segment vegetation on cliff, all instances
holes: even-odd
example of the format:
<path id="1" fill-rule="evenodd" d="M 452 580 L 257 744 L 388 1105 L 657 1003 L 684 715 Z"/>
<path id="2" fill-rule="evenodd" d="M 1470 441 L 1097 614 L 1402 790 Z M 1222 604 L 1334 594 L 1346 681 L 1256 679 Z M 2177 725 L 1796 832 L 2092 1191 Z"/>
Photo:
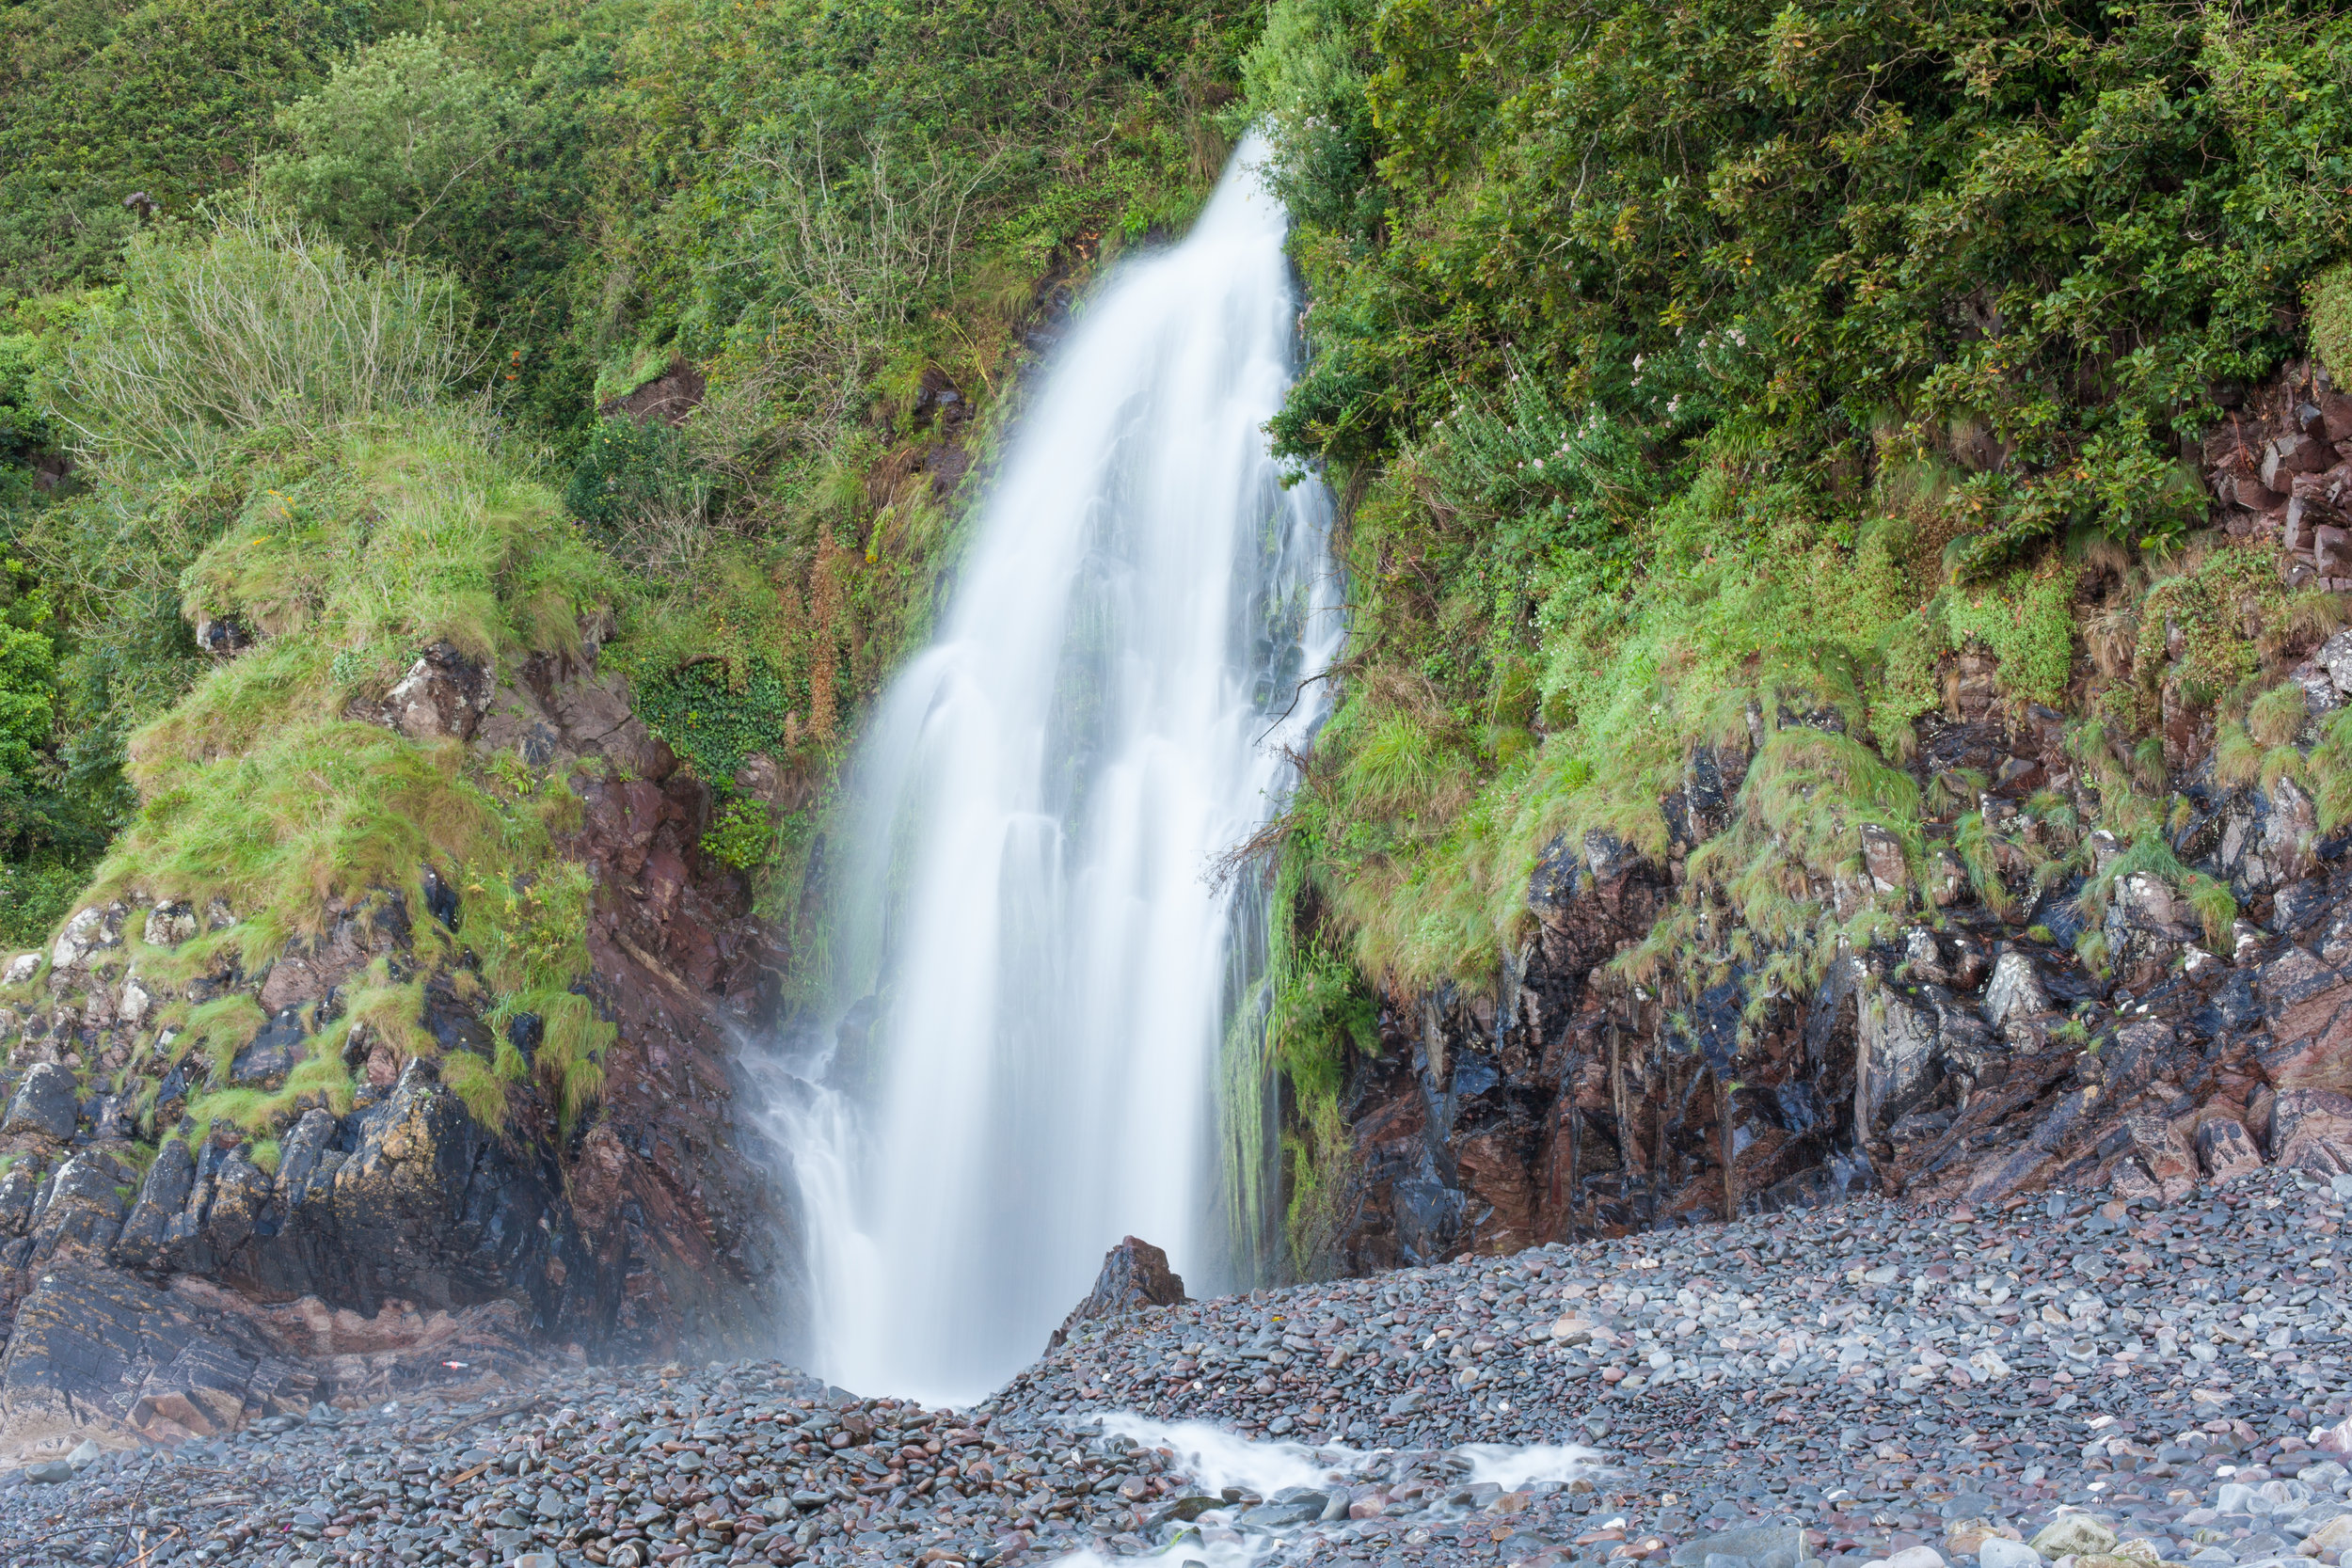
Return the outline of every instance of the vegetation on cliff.
<path id="1" fill-rule="evenodd" d="M 2269 539 L 2213 527 L 2212 443 L 2290 363 L 2352 355 L 2352 22 L 2307 6 L 1899 4 L 1844 10 L 1744 0 L 1277 0 L 1263 12 L 1204 4 L 653 0 L 483 9 L 37 0 L 0 29 L 0 940 L 42 939 L 90 884 L 231 900 L 248 959 L 437 860 L 469 887 L 467 942 L 505 1012 L 568 1017 L 556 1087 L 574 1111 L 594 1097 L 596 1025 L 573 994 L 562 786 L 356 719 L 433 642 L 501 669 L 596 638 L 644 720 L 721 797 L 703 853 L 755 880 L 766 911 L 798 928 L 808 832 L 864 703 L 928 623 L 1029 332 L 1090 266 L 1186 217 L 1242 127 L 1266 125 L 1308 293 L 1308 365 L 1273 435 L 1341 492 L 1353 616 L 1342 696 L 1279 833 L 1270 1050 L 1289 1079 L 1299 1233 L 1338 1181 L 1343 1068 L 1374 1041 L 1374 996 L 1490 979 L 1528 935 L 1527 885 L 1546 847 L 1595 832 L 1677 867 L 1674 912 L 1615 962 L 1628 979 L 1690 993 L 1736 979 L 1752 1001 L 1808 987 L 1839 943 L 1887 935 L 1897 900 L 1953 875 L 2004 911 L 2060 886 L 2089 913 L 2133 870 L 2169 879 L 2218 942 L 2235 906 L 2172 851 L 2174 767 L 2206 760 L 2223 786 L 2296 780 L 2329 825 L 2352 813 L 2352 730 L 2312 722 L 2283 670 L 2342 620 L 2339 594 L 2283 577 Z M 1925 731 L 1974 709 L 1984 681 L 2016 724 L 2058 724 L 2084 786 L 1987 809 L 1991 780 L 1918 754 Z M 1722 820 L 1695 833 L 1665 807 L 1706 756 L 1734 765 Z M 258 1020 L 189 1019 L 217 1051 Z M 227 661 L 197 642 L 199 624 L 255 645 Z"/>
<path id="2" fill-rule="evenodd" d="M 586 994 L 588 875 L 566 849 L 581 810 L 564 776 L 385 718 L 421 650 L 510 684 L 536 658 L 626 675 L 636 713 L 719 798 L 700 853 L 797 919 L 801 847 L 859 709 L 924 624 L 954 556 L 961 474 L 984 456 L 1027 334 L 1102 258 L 1186 217 L 1227 150 L 1211 119 L 1250 33 L 1205 7 L 663 3 L 427 11 L 398 5 L 202 16 L 101 4 L 20 7 L 0 79 L 8 163 L 0 266 L 0 942 L 46 942 L 70 911 L 96 897 L 188 909 L 120 939 L 151 1006 L 131 1065 L 81 1063 L 91 1088 L 154 1106 L 159 1082 L 189 1079 L 192 1123 L 234 1122 L 260 1149 L 306 1104 L 350 1107 L 354 1031 L 429 1058 L 484 1123 L 506 1121 L 511 1087 L 535 1074 L 566 1121 L 592 1111 L 612 1027 Z M 301 1027 L 301 1062 L 256 1088 L 227 1069 L 274 1022 L 244 990 L 204 1001 L 215 982 L 333 938 L 353 922 L 403 934 Z M 454 1053 L 428 1028 L 435 987 L 483 1015 L 490 1047 Z M 213 67 L 138 103 L 122 84 L 169 71 L 171 52 Z M 0 1002 L 36 1010 L 83 998 L 49 993 L 46 965 Z"/>
<path id="3" fill-rule="evenodd" d="M 1617 968 L 1690 998 L 1736 975 L 1751 1002 L 1807 989 L 1839 943 L 1883 937 L 1911 896 L 1872 883 L 1864 830 L 1892 838 L 1913 888 L 1954 859 L 1990 904 L 2085 879 L 2101 827 L 2181 887 L 2217 933 L 2235 913 L 2226 888 L 2185 870 L 2157 835 L 2175 816 L 2160 736 L 2166 711 L 2216 704 L 2225 784 L 2291 772 L 2345 816 L 2340 736 L 2315 746 L 2282 665 L 2341 622 L 2337 594 L 2286 585 L 2268 544 L 2211 529 L 2201 444 L 2342 313 L 2330 268 L 2352 244 L 2350 23 L 2299 5 L 2017 8 L 1959 0 L 1848 9 L 1712 0 L 1657 6 L 1597 0 L 1279 0 L 1247 67 L 1248 111 L 1269 122 L 1310 292 L 1311 362 L 1275 429 L 1282 448 L 1341 487 L 1355 609 L 1343 705 L 1318 744 L 1281 850 L 1307 864 L 1295 942 L 1342 953 L 1393 994 L 1491 976 L 1529 933 L 1528 883 L 1546 847 L 1596 831 L 1677 866 L 1677 907 Z M 2038 794 L 2007 824 L 1975 808 L 1991 781 L 1917 760 L 1921 719 L 1961 718 L 1958 688 L 1981 660 L 2016 723 L 2037 704 L 2068 727 L 2089 795 Z M 1737 762 L 1726 822 L 1695 836 L 1668 818 L 1698 748 Z"/>

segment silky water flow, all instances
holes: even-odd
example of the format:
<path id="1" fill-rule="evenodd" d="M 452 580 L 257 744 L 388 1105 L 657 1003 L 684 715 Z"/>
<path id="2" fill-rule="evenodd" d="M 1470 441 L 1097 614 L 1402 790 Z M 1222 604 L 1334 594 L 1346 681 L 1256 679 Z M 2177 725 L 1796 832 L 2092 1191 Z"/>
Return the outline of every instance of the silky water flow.
<path id="1" fill-rule="evenodd" d="M 1329 497 L 1319 482 L 1285 485 L 1263 434 L 1292 378 L 1296 304 L 1283 250 L 1285 214 L 1257 178 L 1255 142 L 1239 150 L 1187 239 L 1120 268 L 1076 316 L 1016 427 L 936 641 L 893 681 L 862 741 L 826 878 L 831 1007 L 775 1056 L 768 1128 L 791 1168 L 808 1281 L 812 1370 L 850 1389 L 968 1404 L 1035 1357 L 1123 1234 L 1163 1246 L 1195 1295 L 1245 1284 L 1266 1238 L 1271 1146 L 1258 1039 L 1263 1006 L 1264 909 L 1248 875 L 1220 881 L 1212 866 L 1270 817 L 1293 782 L 1286 752 L 1312 733 L 1343 627 L 1328 547 Z"/>

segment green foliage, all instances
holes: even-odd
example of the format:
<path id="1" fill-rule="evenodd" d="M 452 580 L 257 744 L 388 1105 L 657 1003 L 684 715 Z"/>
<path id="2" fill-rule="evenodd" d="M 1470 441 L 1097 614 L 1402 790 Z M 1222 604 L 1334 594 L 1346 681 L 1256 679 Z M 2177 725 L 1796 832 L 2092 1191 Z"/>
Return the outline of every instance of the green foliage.
<path id="1" fill-rule="evenodd" d="M 766 863 L 774 850 L 776 834 L 767 808 L 756 800 L 735 796 L 721 803 L 711 827 L 701 841 L 702 850 L 719 863 L 739 869 L 752 869 Z"/>
<path id="2" fill-rule="evenodd" d="M 46 632 L 0 624 L 0 802 L 18 781 L 30 779 L 40 752 L 49 740 L 54 720 L 56 671 L 56 650 Z"/>
<path id="3" fill-rule="evenodd" d="M 1268 180 L 1295 220 L 1312 229 L 1353 238 L 1369 234 L 1387 205 L 1387 194 L 1374 174 L 1379 138 L 1366 87 L 1367 52 L 1362 44 L 1376 9 L 1365 0 L 1274 0 L 1263 37 L 1244 61 L 1246 102 L 1268 128 L 1274 150 L 1268 161 Z"/>
<path id="4" fill-rule="evenodd" d="M 1999 678 L 2005 689 L 2017 697 L 2055 706 L 2062 703 L 2072 670 L 2074 637 L 2072 574 L 2063 556 L 2051 551 L 2037 564 L 2017 567 L 1996 578 L 1950 590 L 1936 602 L 1955 648 L 1973 641 L 1989 649 L 1999 660 Z"/>
<path id="5" fill-rule="evenodd" d="M 2352 22 L 2275 3 L 2231 12 L 2067 6 L 2028 13 L 1973 0 L 1834 12 L 1727 0 L 1666 5 L 1278 0 L 1245 76 L 1295 217 L 1312 355 L 1274 430 L 1279 447 L 1344 481 L 1353 618 L 1346 700 L 1323 735 L 1293 821 L 1312 829 L 1313 885 L 1365 971 L 1406 988 L 1481 975 L 1524 933 L 1526 879 L 1542 846 L 1597 829 L 1662 859 L 1668 798 L 1707 746 L 1749 767 L 1728 830 L 1692 854 L 1678 906 L 1625 965 L 1640 974 L 1800 982 L 1831 936 L 1862 941 L 1889 912 L 1867 896 L 1851 923 L 1829 918 L 1824 891 L 1856 884 L 1859 826 L 1884 827 L 1917 857 L 1930 818 L 1953 821 L 1953 846 L 1994 907 L 2078 863 L 2073 812 L 2041 811 L 2033 832 L 1995 832 L 1969 811 L 1981 782 L 1938 776 L 1923 802 L 1898 772 L 1963 648 L 1992 652 L 2005 699 L 2066 706 L 2086 680 L 2100 721 L 2081 742 L 2103 824 L 2132 841 L 2162 826 L 2162 704 L 2212 702 L 2341 614 L 2286 594 L 2266 552 L 2185 539 L 2207 503 L 2182 454 L 2231 397 L 2298 349 L 2297 297 L 2352 240 L 2352 164 L 2337 150 L 2352 123 Z M 2284 694 L 2222 724 L 2228 777 L 2305 776 L 2333 814 L 2352 811 L 2352 728 L 2303 759 Z M 2210 926 L 2222 901 L 2185 877 L 2177 884 Z"/>
<path id="6" fill-rule="evenodd" d="M 330 61 L 371 32 L 389 8 L 331 0 L 261 0 L 227 7 L 188 0 L 34 0 L 0 10 L 0 295 L 58 288 L 107 274 L 139 220 L 124 199 L 143 191 L 165 214 L 185 215 L 199 197 L 242 179 L 271 138 L 271 121 L 280 99 L 317 80 Z"/>
<path id="7" fill-rule="evenodd" d="M 41 942 L 68 914 L 87 876 L 84 870 L 69 863 L 0 862 L 0 945 L 19 948 Z"/>
<path id="8" fill-rule="evenodd" d="M 710 660 L 639 681 L 634 693 L 636 715 L 691 764 L 699 776 L 713 783 L 730 782 L 749 754 L 780 752 L 789 745 L 794 719 L 808 710 L 805 683 L 787 684 L 787 676 L 768 658 L 755 657 L 746 661 L 738 682 L 731 683 L 727 667 Z"/>
<path id="9" fill-rule="evenodd" d="M 2217 21 L 2187 8 L 2014 9 L 1984 0 L 1947 0 L 1836 13 L 1742 0 L 1484 7 L 1458 0 L 1407 0 L 1354 24 L 1351 80 L 1361 78 L 1391 207 L 1385 244 L 1302 242 L 1319 305 L 1309 320 L 1321 352 L 1279 429 L 1295 449 L 1353 459 L 1406 448 L 1443 412 L 1464 374 L 1497 383 L 1515 362 L 1546 375 L 1576 416 L 1597 413 L 1640 431 L 1668 474 L 1690 435 L 1740 422 L 1823 477 L 1863 451 L 1895 409 L 1895 441 L 1918 451 L 1956 444 L 1998 463 L 1951 499 L 1979 538 L 1963 552 L 1977 569 L 2079 521 L 2134 539 L 2183 527 L 2195 498 L 2174 467 L 2174 436 L 2212 420 L 2211 386 L 2263 375 L 2287 349 L 2297 282 L 2344 243 L 2352 200 L 2336 176 L 2352 102 L 2342 90 L 2344 20 L 2273 3 Z M 1312 26 L 1269 30 L 1268 50 L 1289 42 L 1302 76 L 1339 50 L 1334 6 Z M 1286 103 L 1284 70 L 1253 59 L 1269 112 Z M 1311 135 L 1282 156 L 1302 166 L 1315 155 Z"/>
<path id="10" fill-rule="evenodd" d="M 29 470 L 36 458 L 54 444 L 54 433 L 36 388 L 36 376 L 42 353 L 39 340 L 33 333 L 0 329 L 0 506 L 21 501 L 31 483 Z"/>
<path id="11" fill-rule="evenodd" d="M 584 444 L 564 491 L 565 507 L 609 540 L 617 541 L 631 525 L 648 516 L 675 515 L 698 517 L 708 500 L 708 481 L 695 471 L 677 432 L 658 420 L 641 424 L 627 418 L 600 420 Z"/>
<path id="12" fill-rule="evenodd" d="M 2352 262 L 2339 261 L 2316 275 L 2305 291 L 2312 352 L 2339 382 L 2352 382 Z"/>
<path id="13" fill-rule="evenodd" d="M 517 143 L 529 137 L 519 96 L 499 74 L 452 55 L 446 35 L 437 28 L 385 39 L 335 64 L 318 91 L 279 110 L 275 119 L 293 147 L 263 161 L 262 184 L 307 225 L 389 256 L 432 248 L 485 193 L 496 189 Z"/>

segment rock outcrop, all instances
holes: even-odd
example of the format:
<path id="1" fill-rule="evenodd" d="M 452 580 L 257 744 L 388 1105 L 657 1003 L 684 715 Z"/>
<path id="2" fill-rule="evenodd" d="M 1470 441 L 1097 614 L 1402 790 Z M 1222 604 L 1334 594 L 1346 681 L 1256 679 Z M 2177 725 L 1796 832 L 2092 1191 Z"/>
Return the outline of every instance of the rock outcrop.
<path id="1" fill-rule="evenodd" d="M 1384 997 L 1381 1054 L 1358 1066 L 1344 1100 L 1358 1173 L 1332 1243 L 1333 1266 L 1359 1271 L 1826 1200 L 1859 1189 L 1969 1204 L 2002 1203 L 2047 1184 L 2179 1196 L 2197 1181 L 2270 1164 L 2328 1173 L 2352 1167 L 2352 831 L 2325 834 L 2317 799 L 2329 721 L 2352 699 L 2352 639 L 2316 613 L 2243 647 L 2287 703 L 2265 697 L 2268 762 L 2257 770 L 2222 755 L 2230 718 L 2213 708 L 2213 656 L 2171 625 L 2123 657 L 2136 689 L 2161 710 L 2161 787 L 2132 782 L 2100 727 L 2004 694 L 1997 659 L 1975 644 L 1944 660 L 1945 708 L 1917 721 L 1904 768 L 1925 803 L 1904 836 L 1866 817 L 1842 830 L 1836 865 L 1788 891 L 1825 939 L 1755 933 L 1720 886 L 1723 852 L 1771 839 L 1749 773 L 1774 737 L 1845 728 L 1838 713 L 1748 712 L 1747 734 L 1691 750 L 1682 785 L 1656 802 L 1666 843 L 1647 854 L 1599 831 L 1563 837 L 1542 856 L 1527 887 L 1527 940 L 1499 958 L 1492 985 Z M 2295 366 L 2206 443 L 2220 536 L 2274 543 L 2286 583 L 2351 591 L 2325 517 L 2352 476 L 2352 406 L 2314 366 Z M 2135 844 L 2103 830 L 2103 792 L 2142 792 Z M 2090 564 L 2077 585 L 2078 610 L 2114 587 Z"/>
<path id="2" fill-rule="evenodd" d="M 567 781 L 580 809 L 557 848 L 590 871 L 588 1002 L 613 1027 L 597 1100 L 568 1121 L 535 1077 L 509 1093 L 503 1122 L 485 1126 L 453 1085 L 451 1064 L 491 1057 L 501 1040 L 465 947 L 464 895 L 451 867 L 422 868 L 423 910 L 391 890 L 331 910 L 323 931 L 291 941 L 253 973 L 240 963 L 236 909 L 124 897 L 76 911 L 48 949 L 6 962 L 0 1036 L 0 1323 L 13 1323 L 0 1369 L 0 1434 L 19 1445 L 80 1433 L 168 1435 L 226 1431 L 255 1416 L 330 1398 L 469 1380 L 552 1356 L 646 1357 L 768 1348 L 787 1315 L 788 1235 L 766 1172 L 738 1141 L 730 1064 L 738 1039 L 765 1022 L 780 995 L 785 951 L 753 915 L 743 878 L 702 854 L 710 794 L 634 716 L 620 678 L 597 672 L 593 635 L 579 655 L 495 671 L 442 643 L 428 649 L 377 707 L 352 715 Z M 427 974 L 411 1028 L 383 1027 L 353 999 L 416 973 Z M 191 1007 L 259 1018 L 233 1051 L 188 1046 Z M 249 1090 L 243 1126 L 185 1117 L 192 1100 Z M 308 1088 L 325 1039 L 341 1039 L 344 1101 Z M 420 972 L 421 921 L 459 961 Z M 526 1017 L 502 1028 L 526 1057 L 536 1042 Z"/>
<path id="3" fill-rule="evenodd" d="M 1049 1339 L 1048 1350 L 1063 1344 L 1073 1328 L 1081 1323 L 1109 1318 L 1150 1307 L 1180 1305 L 1187 1299 L 1182 1279 L 1173 1271 L 1163 1249 L 1128 1235 L 1108 1252 L 1094 1288 L 1076 1306 Z"/>
<path id="4" fill-rule="evenodd" d="M 2276 845 L 2268 861 L 2231 853 L 2300 803 L 2289 779 L 2271 792 L 2191 790 L 2203 815 L 2223 822 L 2194 865 L 2232 887 L 2242 911 L 2222 957 L 2154 877 L 2121 879 L 2106 914 L 2110 966 L 2103 973 L 2054 940 L 2081 886 L 2049 895 L 2026 924 L 1970 904 L 1833 959 L 1813 991 L 1756 1010 L 1730 980 L 1677 1007 L 1608 962 L 1648 932 L 1673 885 L 1672 871 L 1589 834 L 1579 854 L 1556 846 L 1530 889 L 1537 932 L 1491 992 L 1439 991 L 1383 1012 L 1383 1055 L 1359 1069 L 1348 1105 L 1362 1171 L 1343 1245 L 1347 1267 L 1368 1269 L 1803 1204 L 1862 1189 L 1981 1205 L 2055 1184 L 2139 1197 L 2271 1163 L 2320 1172 L 2352 1170 L 2352 864 L 2307 827 Z"/>

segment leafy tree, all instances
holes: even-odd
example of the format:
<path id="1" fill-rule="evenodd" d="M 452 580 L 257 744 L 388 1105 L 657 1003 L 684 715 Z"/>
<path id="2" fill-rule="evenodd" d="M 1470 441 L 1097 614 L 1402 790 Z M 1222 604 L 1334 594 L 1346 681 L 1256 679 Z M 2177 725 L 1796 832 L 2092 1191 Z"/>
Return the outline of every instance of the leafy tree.
<path id="1" fill-rule="evenodd" d="M 294 145 L 264 161 L 262 183 L 301 219 L 322 232 L 394 256 L 418 248 L 445 249 L 453 230 L 481 222 L 485 197 L 510 178 L 508 159 L 532 132 L 529 113 L 509 83 L 451 54 L 438 29 L 383 40 L 336 66 L 320 90 L 279 110 L 276 122 Z"/>

